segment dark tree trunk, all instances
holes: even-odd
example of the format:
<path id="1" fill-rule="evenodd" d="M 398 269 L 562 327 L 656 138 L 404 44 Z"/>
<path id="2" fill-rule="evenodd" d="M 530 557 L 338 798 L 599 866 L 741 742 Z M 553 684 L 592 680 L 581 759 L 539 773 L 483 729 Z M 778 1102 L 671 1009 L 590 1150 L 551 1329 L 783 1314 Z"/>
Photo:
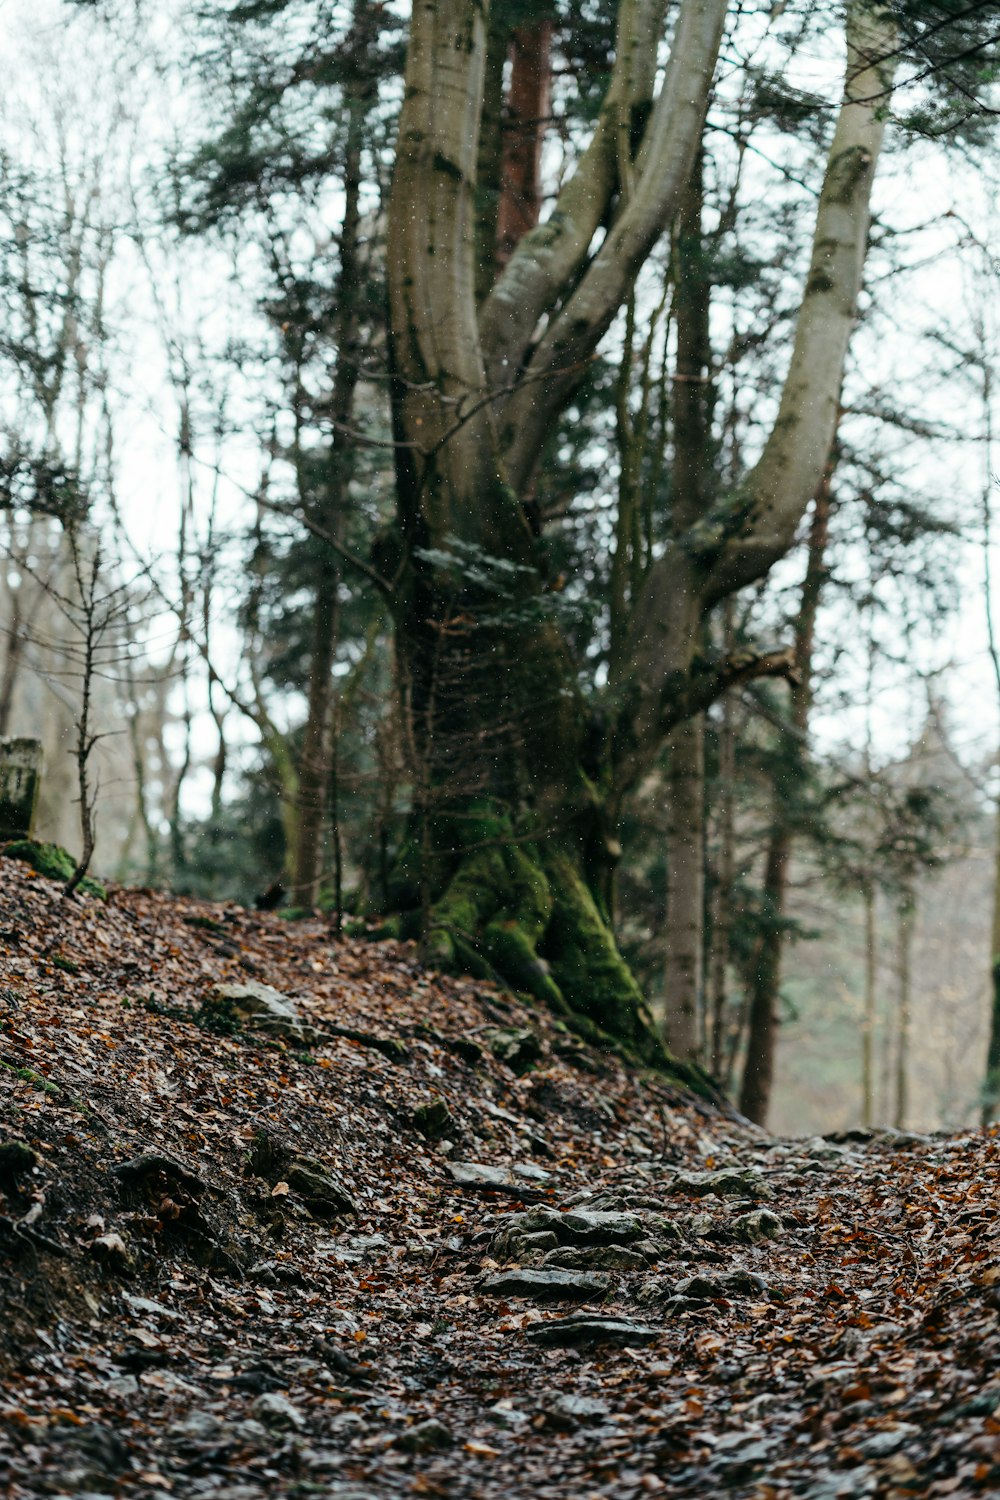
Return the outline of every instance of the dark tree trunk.
<path id="1" fill-rule="evenodd" d="M 675 730 L 670 740 L 667 789 L 668 820 L 665 991 L 667 1041 L 677 1056 L 692 1061 L 700 1056 L 703 995 L 705 806 L 704 783 L 704 716 L 695 714 Z M 703 155 L 698 153 L 684 197 L 678 229 L 676 252 L 678 275 L 676 294 L 677 346 L 674 398 L 674 474 L 672 528 L 678 538 L 705 512 L 710 496 L 713 391 L 710 376 L 712 357 L 709 333 L 710 289 L 702 230 L 703 200 Z"/>
<path id="2" fill-rule="evenodd" d="M 747 1052 L 740 1096 L 740 1110 L 752 1121 L 765 1124 L 770 1101 L 773 1077 L 788 876 L 794 832 L 785 797 L 775 794 L 772 829 L 766 860 L 762 902 L 764 929 L 758 941 L 751 971 Z M 830 483 L 832 470 L 829 466 L 815 497 L 808 546 L 808 559 L 796 628 L 796 677 L 790 689 L 789 729 L 793 739 L 793 754 L 798 761 L 805 755 L 812 695 L 813 648 L 816 617 L 825 576 L 831 500 Z"/>
<path id="3" fill-rule="evenodd" d="M 340 256 L 334 338 L 338 358 L 329 410 L 334 434 L 326 490 L 307 517 L 329 550 L 320 567 L 315 596 L 307 714 L 298 775 L 293 874 L 293 900 L 308 909 L 316 905 L 322 873 L 322 842 L 327 820 L 327 802 L 332 776 L 333 735 L 332 731 L 333 671 L 339 627 L 339 590 L 341 573 L 337 549 L 343 538 L 349 484 L 353 468 L 353 452 L 345 435 L 351 420 L 359 377 L 359 303 L 363 273 L 360 256 L 362 153 L 366 114 L 372 100 L 368 55 L 376 34 L 368 0 L 356 0 L 351 48 L 357 66 L 344 87 L 348 112 L 344 174 L 344 211 L 340 239 Z"/>
<path id="4" fill-rule="evenodd" d="M 322 853 L 331 762 L 331 705 L 333 689 L 333 669 L 338 632 L 339 612 L 337 597 L 339 574 L 335 567 L 321 570 L 313 607 L 313 640 L 310 658 L 308 705 L 298 772 L 297 815 L 293 899 L 294 905 L 311 908 L 316 904 L 323 867 Z"/>

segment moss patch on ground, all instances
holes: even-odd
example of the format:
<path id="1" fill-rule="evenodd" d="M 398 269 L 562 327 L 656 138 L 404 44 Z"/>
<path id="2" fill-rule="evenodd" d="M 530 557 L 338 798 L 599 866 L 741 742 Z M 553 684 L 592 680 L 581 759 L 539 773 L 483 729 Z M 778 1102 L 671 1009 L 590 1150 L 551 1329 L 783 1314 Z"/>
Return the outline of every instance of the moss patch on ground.
<path id="1" fill-rule="evenodd" d="M 70 880 L 76 868 L 76 864 L 69 852 L 59 845 L 31 840 L 19 840 L 7 845 L 2 852 L 7 857 L 22 860 L 43 876 L 65 884 Z M 77 889 L 102 900 L 107 900 L 107 888 L 99 881 L 86 875 Z"/>

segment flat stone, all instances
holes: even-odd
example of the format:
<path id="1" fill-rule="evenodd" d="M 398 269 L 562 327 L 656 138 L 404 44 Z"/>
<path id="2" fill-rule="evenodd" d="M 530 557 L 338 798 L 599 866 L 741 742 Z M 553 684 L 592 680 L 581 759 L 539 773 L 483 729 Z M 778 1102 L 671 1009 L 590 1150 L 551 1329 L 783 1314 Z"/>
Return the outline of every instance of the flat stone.
<path id="1" fill-rule="evenodd" d="M 525 1234 L 540 1232 L 551 1232 L 559 1239 L 563 1217 L 558 1211 L 547 1205 L 538 1205 L 522 1213 L 512 1216 L 504 1222 L 504 1227 Z"/>
<path id="2" fill-rule="evenodd" d="M 528 1413 L 516 1407 L 510 1399 L 504 1399 L 487 1409 L 485 1415 L 494 1425 L 516 1431 L 530 1420 Z"/>
<path id="3" fill-rule="evenodd" d="M 445 1168 L 460 1188 L 517 1188 L 517 1181 L 509 1167 L 491 1167 L 480 1161 L 446 1161 Z"/>
<path id="4" fill-rule="evenodd" d="M 676 1283 L 673 1290 L 675 1295 L 696 1300 L 713 1300 L 735 1296 L 758 1295 L 767 1291 L 767 1283 L 763 1277 L 743 1269 L 738 1269 L 709 1276 L 698 1274 L 683 1279 Z"/>
<path id="5" fill-rule="evenodd" d="M 213 986 L 212 994 L 217 999 L 228 1003 L 232 1009 L 246 1019 L 258 1016 L 265 1016 L 290 1021 L 299 1021 L 299 1013 L 290 998 L 271 986 L 254 981 L 239 984 L 225 983 Z"/>
<path id="6" fill-rule="evenodd" d="M 556 1397 L 550 1409 L 571 1418 L 578 1423 L 587 1423 L 598 1422 L 610 1415 L 610 1408 L 607 1403 L 598 1398 L 577 1395 L 570 1393 L 564 1393 Z"/>
<path id="7" fill-rule="evenodd" d="M 708 1171 L 675 1173 L 667 1184 L 668 1191 L 701 1196 L 711 1195 L 745 1197 L 768 1200 L 774 1198 L 774 1193 L 759 1174 L 750 1169 L 734 1167 L 728 1167 Z"/>
<path id="8" fill-rule="evenodd" d="M 543 1263 L 545 1267 L 555 1266 L 573 1270 L 626 1271 L 646 1268 L 651 1258 L 638 1250 L 627 1246 L 611 1244 L 607 1245 L 597 1245 L 561 1246 L 547 1253 Z M 541 1239 L 549 1236 L 534 1236 L 525 1238 Z"/>
<path id="9" fill-rule="evenodd" d="M 171 1439 L 186 1447 L 193 1443 L 215 1443 L 221 1439 L 225 1430 L 219 1418 L 207 1412 L 193 1412 L 180 1421 L 171 1424 L 170 1433 Z"/>
<path id="10" fill-rule="evenodd" d="M 182 1320 L 182 1314 L 158 1301 L 124 1292 L 121 1297 L 129 1309 L 134 1315 L 154 1316 L 171 1321 L 178 1321 Z"/>
<path id="11" fill-rule="evenodd" d="M 919 1436 L 920 1428 L 911 1423 L 900 1423 L 894 1427 L 879 1431 L 857 1443 L 858 1450 L 867 1459 L 883 1458 L 895 1452 L 909 1440 Z"/>
<path id="12" fill-rule="evenodd" d="M 235 1017 L 248 1027 L 285 1040 L 301 1044 L 316 1040 L 318 1032 L 304 1023 L 292 1001 L 273 987 L 254 981 L 240 984 L 219 984 L 213 987 L 210 998 L 217 1006 L 223 1006 Z"/>
<path id="13" fill-rule="evenodd" d="M 512 1169 L 515 1175 L 530 1181 L 542 1183 L 549 1181 L 552 1175 L 549 1171 L 531 1162 L 515 1163 Z"/>
<path id="14" fill-rule="evenodd" d="M 596 1273 L 584 1271 L 518 1268 L 490 1278 L 481 1284 L 480 1291 L 485 1295 L 501 1297 L 524 1297 L 539 1301 L 568 1300 L 602 1301 L 609 1291 L 608 1277 Z"/>
<path id="15" fill-rule="evenodd" d="M 590 1314 L 570 1317 L 535 1324 L 528 1328 L 526 1336 L 533 1343 L 547 1347 L 593 1348 L 603 1344 L 621 1347 L 645 1347 L 657 1341 L 662 1334 L 659 1328 L 625 1318 Z"/>
<path id="16" fill-rule="evenodd" d="M 575 1209 L 560 1216 L 560 1238 L 575 1243 L 598 1244 L 625 1244 L 641 1238 L 645 1232 L 642 1221 L 634 1215 L 619 1212 L 583 1209 Z"/>

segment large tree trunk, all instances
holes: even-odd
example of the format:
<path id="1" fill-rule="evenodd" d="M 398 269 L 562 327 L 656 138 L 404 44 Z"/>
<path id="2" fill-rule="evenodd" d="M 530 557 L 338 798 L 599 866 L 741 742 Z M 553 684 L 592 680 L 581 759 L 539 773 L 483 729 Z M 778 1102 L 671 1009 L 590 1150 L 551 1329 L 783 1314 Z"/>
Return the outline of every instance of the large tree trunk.
<path id="1" fill-rule="evenodd" d="M 395 607 L 400 684 L 416 802 L 408 843 L 397 861 L 394 900 L 423 913 L 425 950 L 433 961 L 483 967 L 561 1009 L 579 1025 L 609 1031 L 647 1060 L 667 1057 L 610 931 L 609 892 L 617 845 L 609 809 L 657 754 L 669 730 L 761 665 L 742 659 L 690 676 L 706 612 L 728 589 L 718 579 L 730 556 L 706 558 L 699 514 L 671 551 L 667 571 L 654 564 L 639 596 L 625 669 L 603 713 L 582 702 L 576 666 L 550 606 L 542 557 L 525 505 L 540 452 L 652 248 L 676 214 L 699 143 L 726 12 L 725 0 L 681 0 L 661 89 L 653 98 L 663 0 L 622 0 L 614 68 L 595 134 L 546 222 L 523 235 L 494 287 L 484 294 L 481 271 L 482 205 L 477 193 L 482 103 L 489 71 L 489 9 L 475 0 L 430 0 L 413 11 L 389 217 L 387 258 L 400 545 Z M 836 393 L 863 259 L 871 165 L 882 132 L 867 98 L 885 78 L 862 64 L 860 51 L 883 37 L 854 23 L 846 96 L 817 226 L 816 260 L 826 280 L 813 286 L 800 323 L 784 425 Z M 794 482 L 815 489 L 833 428 L 802 418 L 809 453 L 795 464 Z M 819 323 L 833 338 L 833 353 L 819 359 L 814 348 Z M 793 503 L 778 484 L 783 524 Z M 594 233 L 611 223 L 595 252 Z"/>

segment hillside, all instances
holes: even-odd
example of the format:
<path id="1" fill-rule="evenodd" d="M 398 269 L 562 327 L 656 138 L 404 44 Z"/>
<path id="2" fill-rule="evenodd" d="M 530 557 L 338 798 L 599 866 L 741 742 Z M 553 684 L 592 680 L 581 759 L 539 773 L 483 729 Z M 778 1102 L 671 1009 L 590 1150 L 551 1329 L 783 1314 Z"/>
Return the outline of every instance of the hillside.
<path id="1" fill-rule="evenodd" d="M 58 885 L 11 859 L 0 861 L 0 1298 L 0 1481 L 11 1496 L 129 1496 L 240 1500 L 286 1495 L 368 1500 L 415 1495 L 460 1497 L 706 1495 L 835 1497 L 988 1494 L 1000 1487 L 1000 1255 L 996 1137 L 871 1136 L 777 1141 L 579 1042 L 550 1017 L 485 985 L 428 974 L 405 944 L 334 942 L 327 926 L 134 890 L 61 901 Z"/>

